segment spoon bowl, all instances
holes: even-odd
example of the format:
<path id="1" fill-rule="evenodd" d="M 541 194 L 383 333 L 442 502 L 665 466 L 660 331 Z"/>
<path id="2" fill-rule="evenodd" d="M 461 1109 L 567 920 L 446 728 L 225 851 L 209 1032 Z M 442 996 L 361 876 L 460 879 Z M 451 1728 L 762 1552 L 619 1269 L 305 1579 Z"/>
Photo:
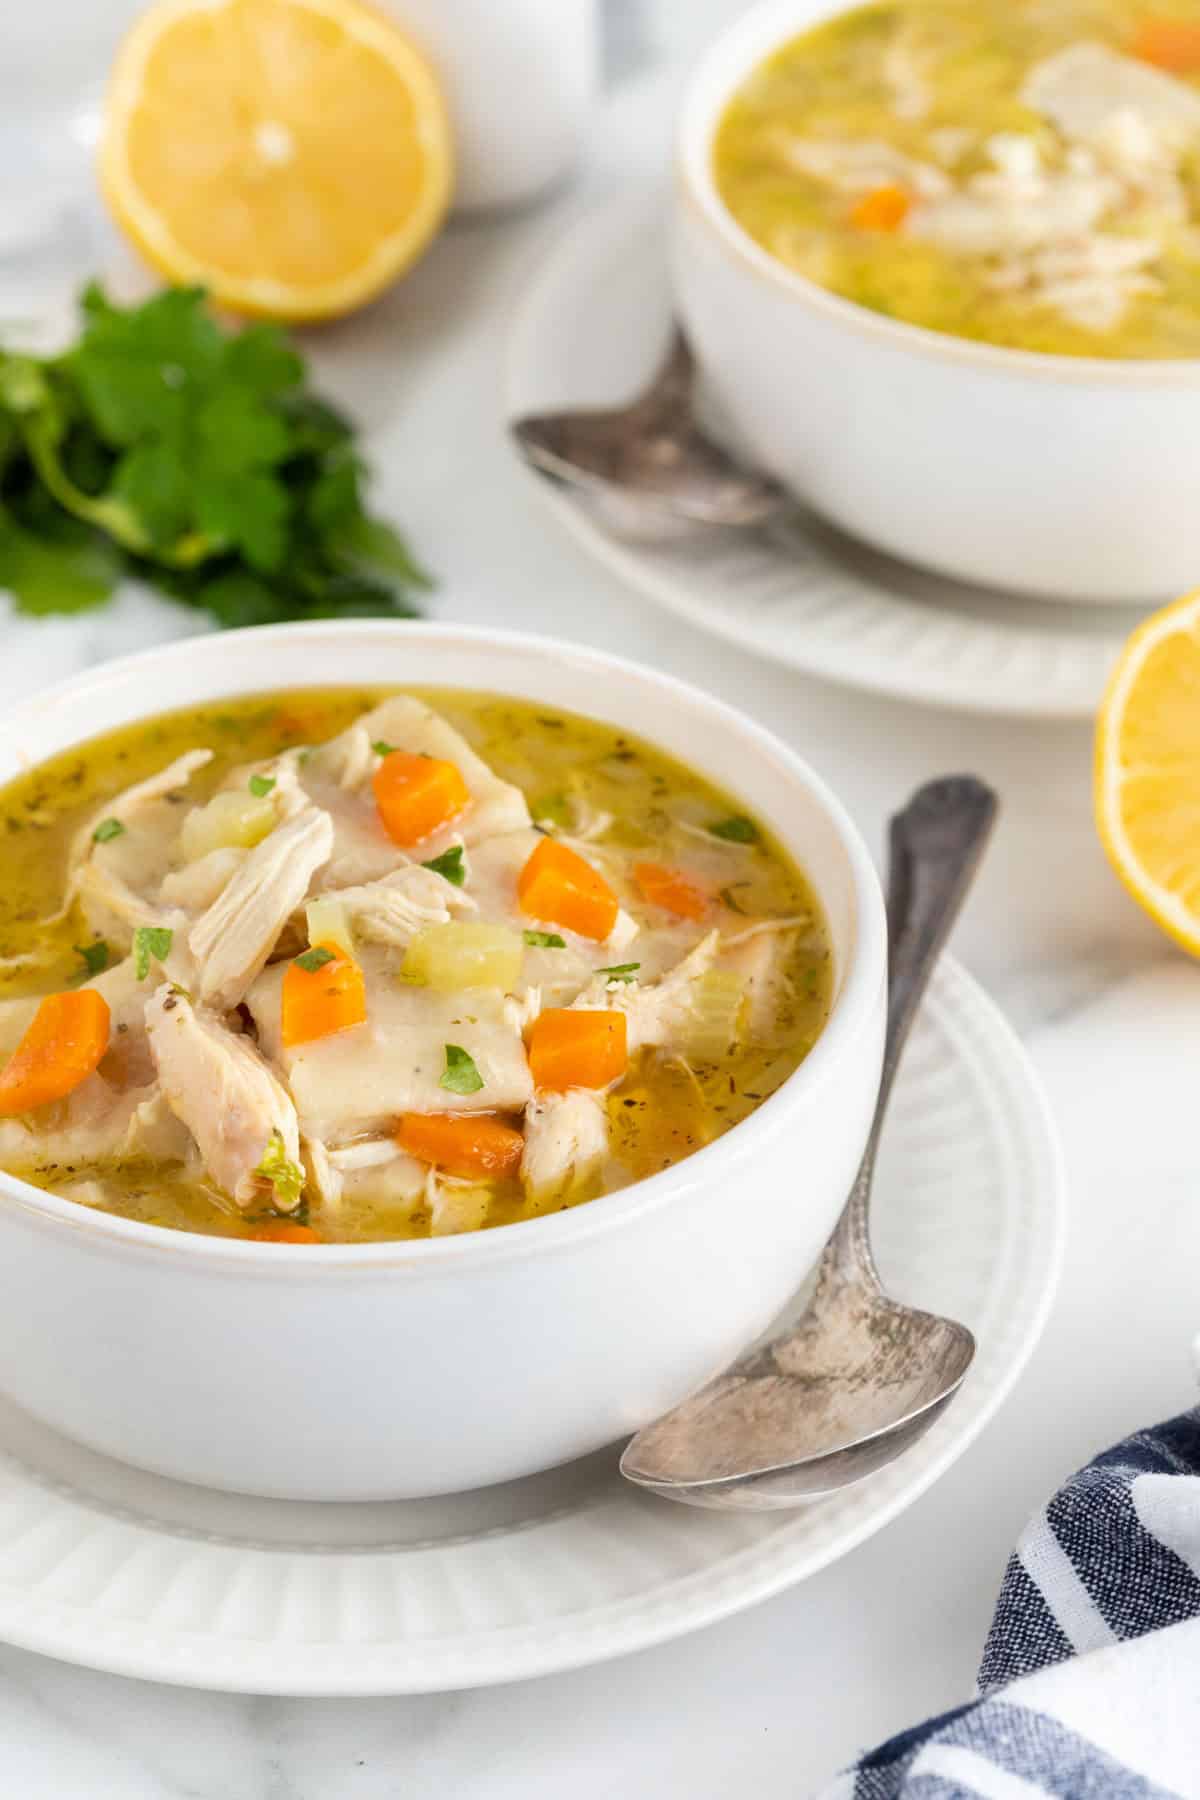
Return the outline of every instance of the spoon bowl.
<path id="1" fill-rule="evenodd" d="M 627 407 L 607 410 L 587 409 L 526 416 L 511 422 L 510 432 L 523 457 L 541 473 L 577 491 L 614 532 L 643 540 L 706 529 L 743 529 L 766 524 L 793 503 L 778 483 L 735 460 L 698 426 L 693 403 L 694 363 L 683 332 L 675 330 L 667 357 L 647 388 Z"/>
<path id="2" fill-rule="evenodd" d="M 867 1148 L 848 1200 L 819 1265 L 813 1294 L 797 1323 L 776 1338 L 752 1348 L 725 1372 L 631 1439 L 620 1462 L 621 1472 L 634 1483 L 680 1503 L 727 1510 L 784 1508 L 830 1495 L 887 1465 L 927 1430 L 960 1387 L 976 1352 L 973 1334 L 957 1321 L 904 1305 L 885 1294 L 871 1253 L 868 1228 L 870 1194 L 880 1133 L 899 1060 L 930 974 L 970 885 L 994 823 L 997 805 L 993 792 L 973 777 L 951 777 L 926 784 L 891 823 L 888 911 L 891 943 L 887 1032 L 880 1092 Z"/>

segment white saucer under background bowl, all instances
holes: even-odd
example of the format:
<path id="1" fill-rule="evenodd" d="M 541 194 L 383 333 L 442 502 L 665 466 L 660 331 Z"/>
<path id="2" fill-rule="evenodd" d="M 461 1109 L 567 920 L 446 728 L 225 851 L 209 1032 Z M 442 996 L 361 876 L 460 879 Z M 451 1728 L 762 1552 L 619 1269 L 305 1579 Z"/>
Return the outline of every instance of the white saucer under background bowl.
<path id="1" fill-rule="evenodd" d="M 631 543 L 610 532 L 570 491 L 530 473 L 547 503 L 592 554 L 638 591 L 700 627 L 781 664 L 855 686 L 931 704 L 1030 717 L 1088 717 L 1094 712 L 1119 649 L 1146 609 L 1025 600 L 930 575 L 855 542 L 798 509 L 785 526 L 772 532 L 712 534 L 668 543 Z M 504 402 L 509 417 L 570 407 L 622 405 L 644 383 L 667 346 L 673 307 L 667 260 L 665 200 L 622 195 L 577 222 L 551 254 L 524 297 L 510 337 Z"/>
<path id="2" fill-rule="evenodd" d="M 901 1070 L 884 1139 L 876 1189 L 876 1241 L 883 1275 L 901 1298 L 961 1317 L 976 1334 L 979 1352 L 957 1400 L 900 1461 L 837 1498 L 793 1514 L 739 1516 L 675 1506 L 622 1483 L 613 1450 L 523 1482 L 443 1499 L 358 1505 L 265 1501 L 217 1493 L 139 1472 L 83 1449 L 0 1401 L 0 1639 L 76 1663 L 174 1684 L 247 1692 L 326 1696 L 398 1694 L 492 1684 L 586 1665 L 670 1639 L 762 1600 L 840 1558 L 914 1502 L 967 1448 L 1009 1392 L 1040 1334 L 1057 1281 L 1063 1238 L 1063 1181 L 1053 1126 L 1023 1050 L 992 1004 L 952 962 L 940 968 Z"/>

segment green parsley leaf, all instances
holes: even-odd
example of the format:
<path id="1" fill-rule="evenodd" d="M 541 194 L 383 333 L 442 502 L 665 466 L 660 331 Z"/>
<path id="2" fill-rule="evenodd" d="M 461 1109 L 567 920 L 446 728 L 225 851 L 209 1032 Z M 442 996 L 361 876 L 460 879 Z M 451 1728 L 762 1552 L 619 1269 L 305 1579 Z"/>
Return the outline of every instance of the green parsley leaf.
<path id="1" fill-rule="evenodd" d="M 170 928 L 148 927 L 138 927 L 134 933 L 133 945 L 136 977 L 140 982 L 148 976 L 151 959 L 162 962 L 169 953 L 173 942 L 173 932 Z"/>
<path id="2" fill-rule="evenodd" d="M 223 625 L 353 616 L 411 616 L 411 597 L 431 583 L 394 527 L 369 515 L 365 498 L 368 474 L 347 420 L 307 388 L 304 361 L 274 325 L 253 325 L 230 333 L 217 324 L 199 288 L 166 289 L 141 304 L 122 308 L 93 283 L 80 297 L 81 333 L 73 349 L 48 359 L 0 351 L 0 582 L 22 610 L 39 613 L 80 610 L 106 601 L 124 572 L 153 581 L 178 600 L 211 613 Z"/>
<path id="3" fill-rule="evenodd" d="M 628 983 L 632 981 L 636 972 L 641 968 L 640 962 L 631 962 L 625 964 L 615 965 L 597 969 L 596 973 L 606 976 L 610 979 Z"/>
<path id="4" fill-rule="evenodd" d="M 299 1201 L 304 1183 L 304 1171 L 288 1158 L 281 1132 L 274 1130 L 271 1135 L 265 1153 L 253 1172 L 270 1184 L 274 1191 L 276 1205 L 280 1211 L 293 1211 Z"/>
<path id="5" fill-rule="evenodd" d="M 54 537 L 36 533 L 0 511 L 0 588 L 12 594 L 18 612 L 33 616 L 81 612 L 103 604 L 111 597 L 120 570 L 108 547 L 90 530 L 68 536 L 57 530 Z"/>
<path id="6" fill-rule="evenodd" d="M 563 937 L 555 933 L 526 929 L 523 934 L 525 943 L 531 947 L 552 948 L 566 948 L 566 942 Z"/>
<path id="7" fill-rule="evenodd" d="M 454 886 L 460 887 L 464 885 L 467 873 L 464 860 L 464 846 L 455 845 L 430 861 L 424 862 L 422 866 L 440 875 Z"/>
<path id="8" fill-rule="evenodd" d="M 754 821 L 744 816 L 733 816 L 711 823 L 706 828 L 711 835 L 732 842 L 743 844 L 750 844 L 758 841 L 760 834 L 757 826 Z"/>
<path id="9" fill-rule="evenodd" d="M 336 959 L 334 953 L 326 947 L 320 946 L 315 946 L 295 958 L 297 966 L 306 972 L 313 973 L 318 971 L 323 967 Z"/>
<path id="10" fill-rule="evenodd" d="M 102 843 L 108 842 L 123 834 L 126 828 L 121 821 L 114 817 L 109 817 L 98 824 L 95 828 L 92 835 L 95 842 Z"/>
<path id="11" fill-rule="evenodd" d="M 381 739 L 372 741 L 372 748 L 375 753 L 382 758 L 392 754 L 397 747 Z"/>
<path id="12" fill-rule="evenodd" d="M 109 945 L 102 939 L 98 939 L 88 945 L 74 945 L 75 953 L 82 958 L 85 971 L 81 979 L 87 980 L 101 973 L 109 966 L 110 958 Z"/>
<path id="13" fill-rule="evenodd" d="M 446 1043 L 445 1048 L 446 1068 L 440 1079 L 440 1087 L 463 1096 L 479 1092 L 484 1086 L 484 1082 L 473 1059 L 464 1048 Z"/>
<path id="14" fill-rule="evenodd" d="M 248 783 L 249 792 L 255 797 L 262 798 L 270 794 L 277 785 L 276 778 L 268 777 L 258 774 L 251 774 Z"/>
<path id="15" fill-rule="evenodd" d="M 728 908 L 739 915 L 748 916 L 745 909 L 734 896 L 736 886 L 745 886 L 745 882 L 727 886 L 719 890 L 719 897 Z"/>

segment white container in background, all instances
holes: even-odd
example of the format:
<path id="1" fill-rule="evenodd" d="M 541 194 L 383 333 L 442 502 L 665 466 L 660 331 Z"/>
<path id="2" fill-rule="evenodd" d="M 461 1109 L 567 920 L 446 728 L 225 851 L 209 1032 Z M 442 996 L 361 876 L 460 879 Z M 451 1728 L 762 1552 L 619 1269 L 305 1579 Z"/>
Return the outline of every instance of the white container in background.
<path id="1" fill-rule="evenodd" d="M 597 0 L 386 0 L 387 10 L 425 48 L 444 82 L 454 124 L 457 159 L 455 207 L 466 211 L 519 204 L 534 197 L 567 174 L 576 161 L 599 80 L 599 28 Z"/>

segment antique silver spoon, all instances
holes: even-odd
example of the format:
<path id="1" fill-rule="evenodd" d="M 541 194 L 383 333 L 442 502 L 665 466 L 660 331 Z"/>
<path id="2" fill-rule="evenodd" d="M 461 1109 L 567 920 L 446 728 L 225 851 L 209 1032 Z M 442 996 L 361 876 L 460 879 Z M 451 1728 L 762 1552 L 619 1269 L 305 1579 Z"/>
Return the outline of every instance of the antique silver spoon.
<path id="1" fill-rule="evenodd" d="M 845 1209 L 821 1258 L 812 1297 L 798 1322 L 772 1341 L 752 1348 L 728 1370 L 632 1439 L 621 1458 L 621 1471 L 630 1481 L 674 1500 L 709 1508 L 759 1510 L 783 1508 L 829 1495 L 890 1463 L 925 1432 L 957 1391 L 974 1357 L 975 1341 L 964 1325 L 893 1301 L 883 1290 L 869 1244 L 868 1212 L 878 1141 L 900 1057 L 929 978 L 977 868 L 996 817 L 995 793 L 972 776 L 937 779 L 921 788 L 891 823 L 888 907 L 890 950 L 887 1026 L 880 1091 L 866 1150 Z"/>
<path id="2" fill-rule="evenodd" d="M 694 362 L 683 332 L 675 328 L 667 357 L 646 389 L 627 407 L 611 410 L 578 410 L 527 416 L 510 422 L 511 435 L 526 461 L 545 474 L 576 489 L 614 531 L 633 537 L 650 537 L 696 527 L 751 527 L 765 523 L 795 502 L 773 481 L 735 460 L 699 428 L 693 404 Z"/>

